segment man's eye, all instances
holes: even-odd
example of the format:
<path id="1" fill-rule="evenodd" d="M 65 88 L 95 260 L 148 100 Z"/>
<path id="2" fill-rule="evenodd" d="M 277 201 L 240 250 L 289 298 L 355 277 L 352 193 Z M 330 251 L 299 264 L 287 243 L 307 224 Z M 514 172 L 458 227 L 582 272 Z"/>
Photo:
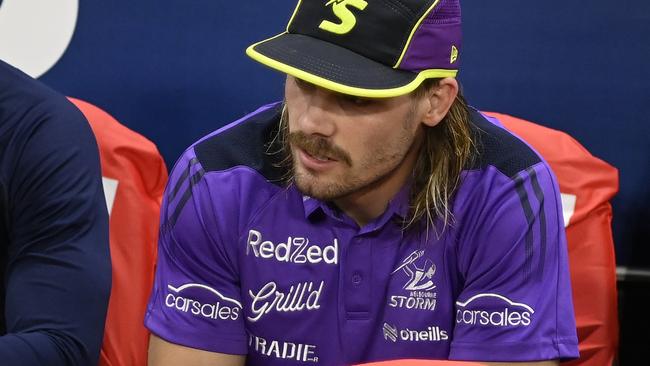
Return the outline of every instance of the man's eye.
<path id="1" fill-rule="evenodd" d="M 366 106 L 372 103 L 370 99 L 358 97 L 350 96 L 346 96 L 343 98 L 346 103 L 356 106 Z"/>
<path id="2" fill-rule="evenodd" d="M 295 81 L 297 86 L 301 89 L 305 90 L 309 90 L 313 88 L 314 86 L 313 84 L 306 82 L 300 79 L 296 78 Z"/>

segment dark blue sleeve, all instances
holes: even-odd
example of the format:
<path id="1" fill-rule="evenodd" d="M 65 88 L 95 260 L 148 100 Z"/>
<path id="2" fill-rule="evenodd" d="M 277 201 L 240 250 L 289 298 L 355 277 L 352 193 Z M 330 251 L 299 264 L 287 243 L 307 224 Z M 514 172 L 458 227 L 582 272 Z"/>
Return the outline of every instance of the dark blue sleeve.
<path id="1" fill-rule="evenodd" d="M 0 337 L 0 364 L 7 366 L 56 365 L 97 365 L 110 291 L 111 273 L 108 237 L 108 218 L 103 193 L 97 145 L 87 122 L 80 112 L 63 97 L 58 95 L 33 106 L 24 113 L 14 140 L 14 169 L 8 185 L 9 209 L 9 243 L 6 276 L 6 335 Z"/>

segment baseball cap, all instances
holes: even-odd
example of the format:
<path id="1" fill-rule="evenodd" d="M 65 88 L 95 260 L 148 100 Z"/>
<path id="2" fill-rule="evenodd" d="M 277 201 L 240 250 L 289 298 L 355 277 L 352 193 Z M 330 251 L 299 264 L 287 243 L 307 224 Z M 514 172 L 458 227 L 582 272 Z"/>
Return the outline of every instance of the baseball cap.
<path id="1" fill-rule="evenodd" d="M 251 58 L 267 66 L 332 91 L 355 96 L 373 98 L 386 98 L 408 94 L 417 88 L 426 78 L 456 77 L 458 70 L 462 37 L 461 26 L 461 12 L 459 0 L 299 0 L 285 32 L 251 46 L 245 51 Z"/>

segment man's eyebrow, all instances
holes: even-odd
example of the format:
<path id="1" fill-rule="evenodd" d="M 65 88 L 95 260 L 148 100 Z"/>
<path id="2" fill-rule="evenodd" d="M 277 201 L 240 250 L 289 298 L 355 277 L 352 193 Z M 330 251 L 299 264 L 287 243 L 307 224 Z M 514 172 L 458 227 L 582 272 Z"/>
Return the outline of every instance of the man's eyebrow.
<path id="1" fill-rule="evenodd" d="M 317 85 L 300 78 L 296 77 L 293 77 L 296 83 L 301 84 L 302 84 L 310 86 L 318 87 Z"/>
<path id="2" fill-rule="evenodd" d="M 343 98 L 358 99 L 366 101 L 379 101 L 383 98 L 373 98 L 353 95 L 351 94 L 347 94 L 325 88 L 313 83 L 297 77 L 294 77 L 295 82 L 309 87 L 312 87 L 327 91 L 327 92 L 332 94 L 339 98 Z"/>

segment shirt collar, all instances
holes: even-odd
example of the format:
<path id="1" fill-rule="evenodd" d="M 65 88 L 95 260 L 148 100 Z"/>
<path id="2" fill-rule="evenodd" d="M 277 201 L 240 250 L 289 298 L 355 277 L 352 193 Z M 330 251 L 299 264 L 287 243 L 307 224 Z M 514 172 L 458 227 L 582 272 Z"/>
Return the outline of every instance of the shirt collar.
<path id="1" fill-rule="evenodd" d="M 302 196 L 304 208 L 306 218 L 310 218 L 318 209 L 322 210 L 322 202 L 316 199 L 309 196 L 303 195 Z"/>
<path id="2" fill-rule="evenodd" d="M 410 197 L 412 186 L 411 182 L 407 182 L 389 202 L 388 207 L 388 211 L 395 215 L 399 216 L 402 219 L 406 219 L 409 213 L 410 209 Z"/>
<path id="3" fill-rule="evenodd" d="M 412 185 L 411 182 L 407 182 L 389 202 L 386 212 L 380 216 L 383 217 L 391 217 L 394 215 L 398 216 L 402 219 L 406 219 L 410 210 L 410 206 L 409 202 Z M 302 195 L 305 217 L 308 218 L 312 217 L 317 211 L 321 211 L 331 216 L 336 216 L 333 210 L 327 203 L 306 195 Z"/>

